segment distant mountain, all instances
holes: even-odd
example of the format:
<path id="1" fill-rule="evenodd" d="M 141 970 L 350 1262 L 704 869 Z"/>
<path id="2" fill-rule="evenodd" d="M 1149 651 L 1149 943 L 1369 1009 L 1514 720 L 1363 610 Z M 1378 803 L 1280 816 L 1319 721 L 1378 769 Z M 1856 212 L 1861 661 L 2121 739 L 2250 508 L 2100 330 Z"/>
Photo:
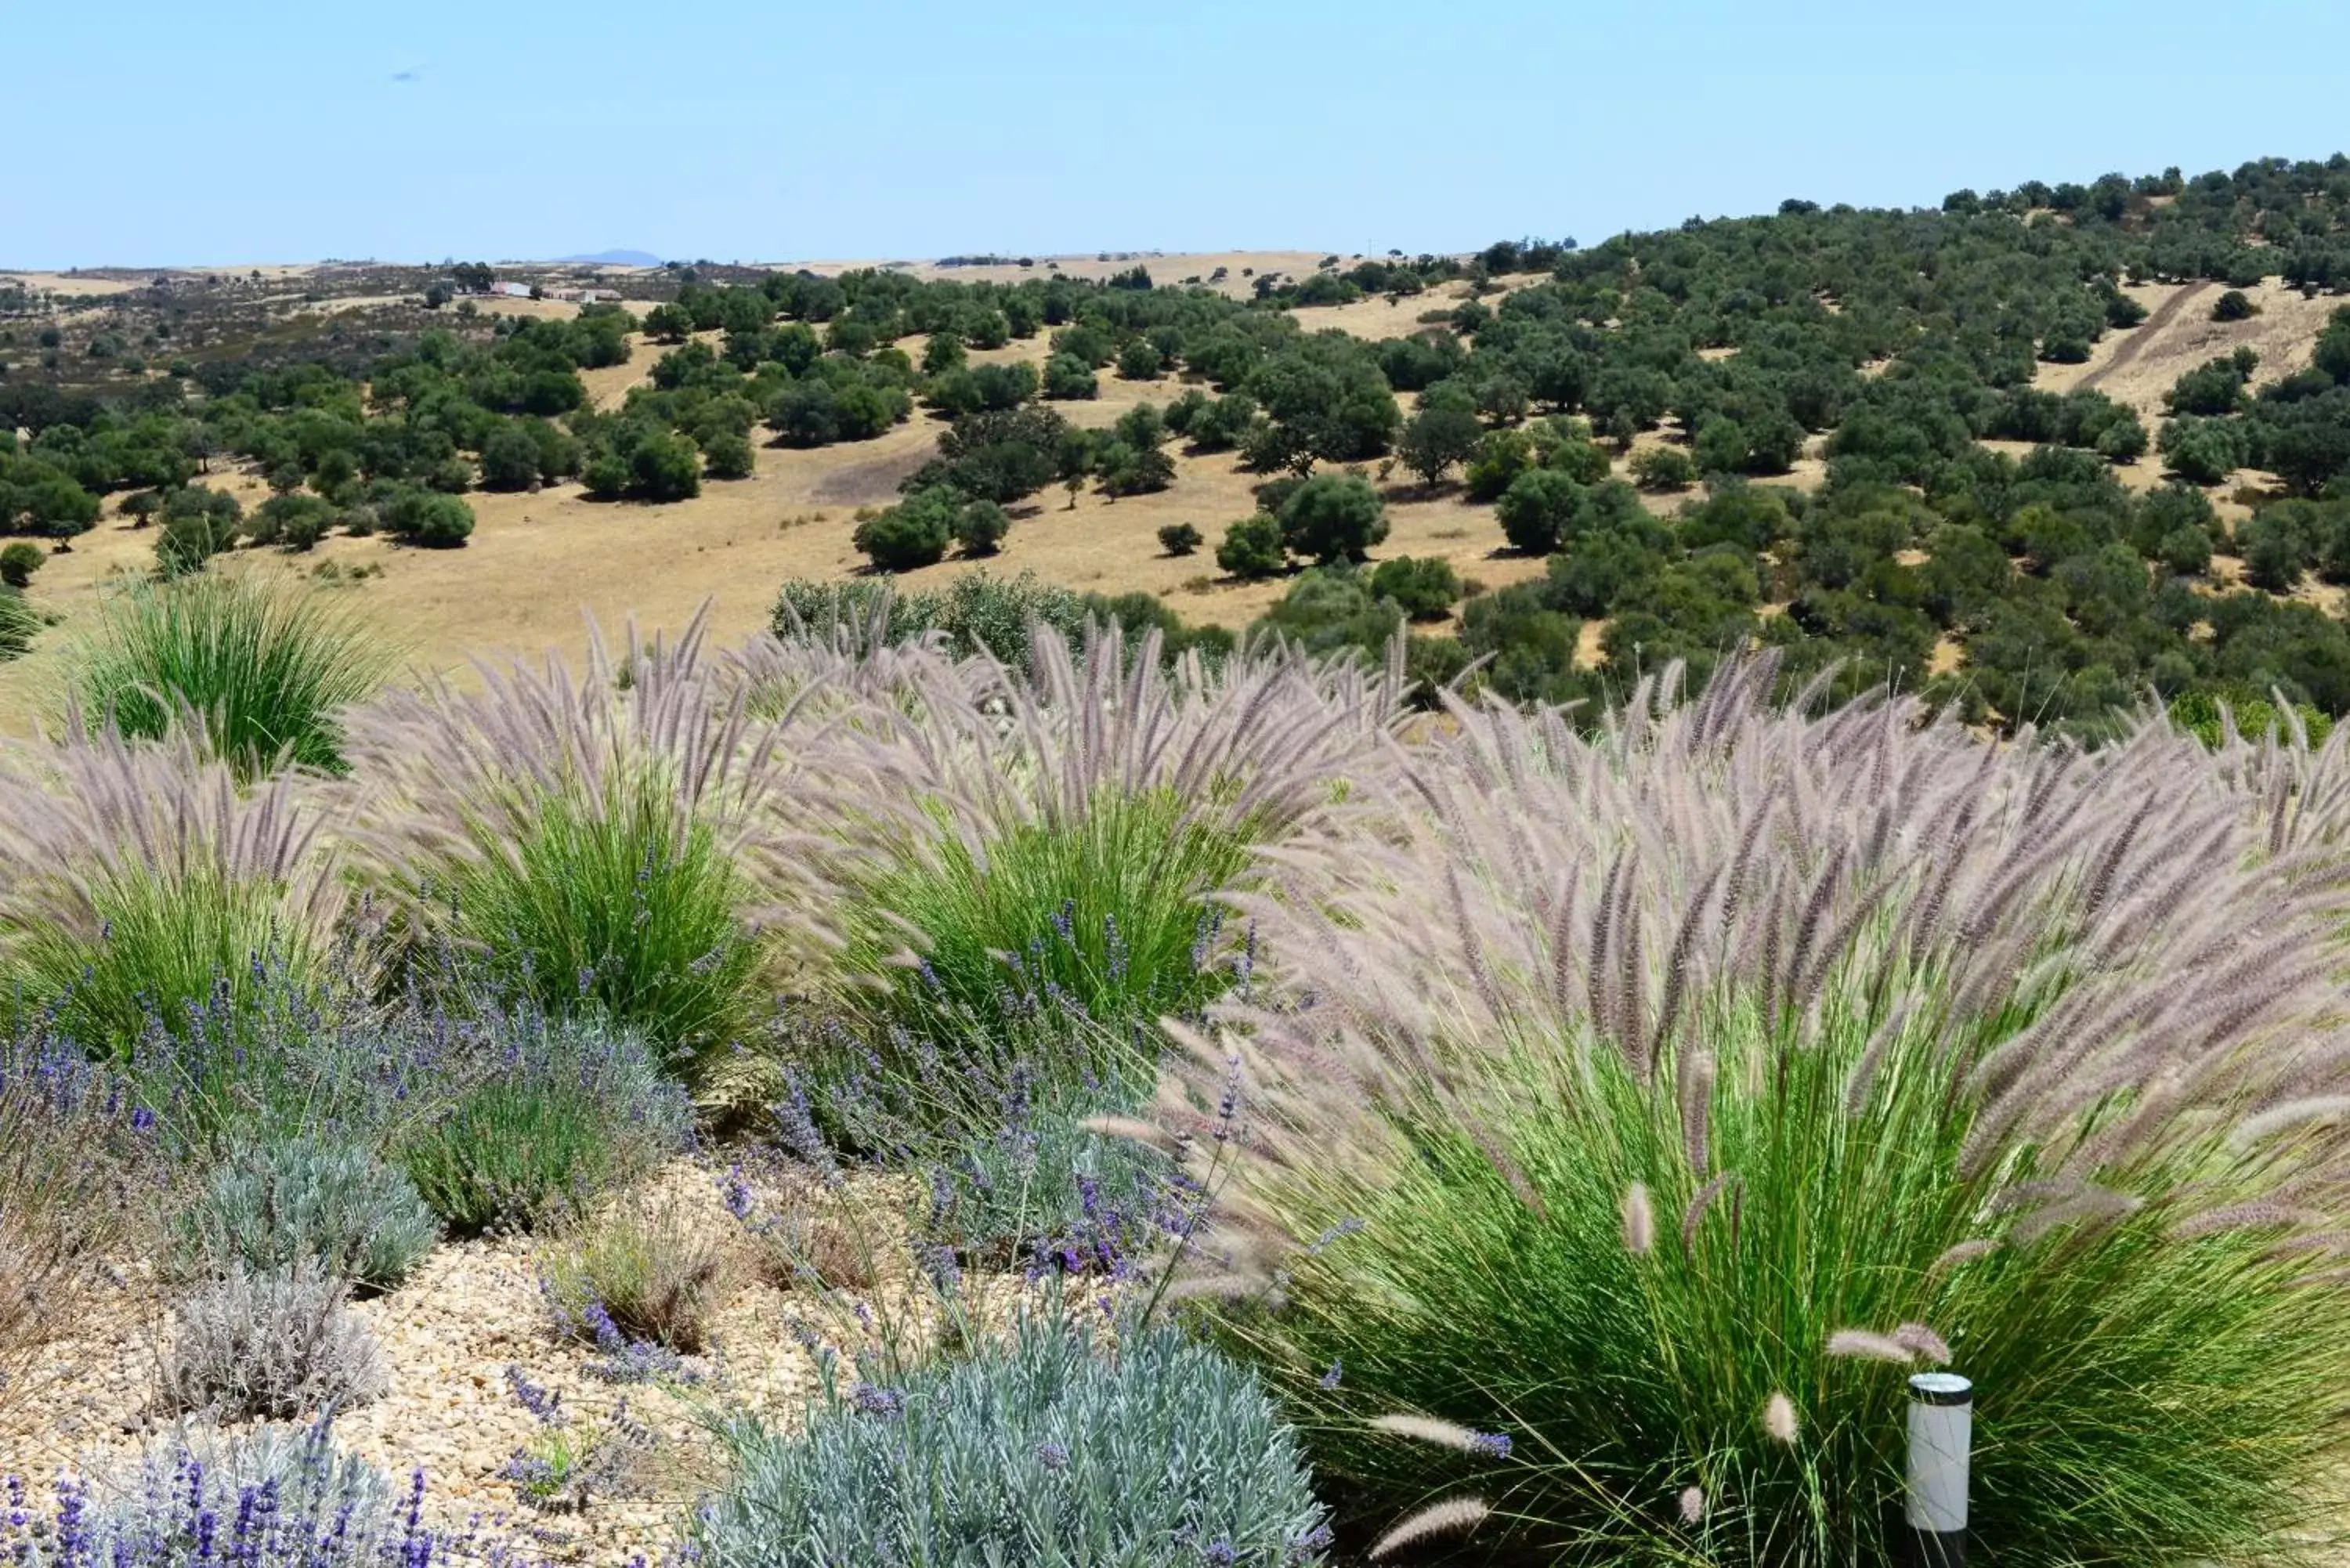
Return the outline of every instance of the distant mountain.
<path id="1" fill-rule="evenodd" d="M 594 254 L 570 255 L 556 258 L 559 263 L 655 267 L 661 265 L 661 258 L 643 251 L 615 249 Z"/>

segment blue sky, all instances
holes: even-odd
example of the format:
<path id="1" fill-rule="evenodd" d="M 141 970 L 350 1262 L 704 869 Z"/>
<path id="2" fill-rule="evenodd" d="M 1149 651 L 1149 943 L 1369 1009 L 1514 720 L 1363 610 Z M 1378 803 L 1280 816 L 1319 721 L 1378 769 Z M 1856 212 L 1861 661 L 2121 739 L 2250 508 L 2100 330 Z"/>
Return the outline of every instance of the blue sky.
<path id="1" fill-rule="evenodd" d="M 2350 11 L 2340 0 L 2244 0 L 2221 7 L 2165 0 L 1981 0 L 1968 6 L 1686 0 L 1673 6 L 1544 0 L 1121 5 L 700 0 L 691 5 L 409 1 L 396 7 L 134 0 L 2 8 L 0 266 L 231 264 L 341 257 L 508 259 L 626 247 L 715 260 L 1243 248 L 1459 250 L 1527 233 L 1581 237 L 1773 207 L 1786 195 L 1864 203 L 1930 203 L 1952 187 L 2233 165 L 2255 155 L 2324 156 L 2350 141 L 2339 108 Z"/>

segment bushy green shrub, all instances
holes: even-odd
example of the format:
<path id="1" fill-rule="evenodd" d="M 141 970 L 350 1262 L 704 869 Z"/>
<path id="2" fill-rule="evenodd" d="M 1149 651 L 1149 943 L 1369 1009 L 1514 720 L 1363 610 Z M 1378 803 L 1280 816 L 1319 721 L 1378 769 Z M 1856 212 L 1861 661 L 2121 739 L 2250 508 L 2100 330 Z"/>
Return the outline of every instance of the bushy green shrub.
<path id="1" fill-rule="evenodd" d="M 1164 551 L 1170 556 L 1180 557 L 1193 554 L 1204 541 L 1203 536 L 1195 526 L 1188 523 L 1163 524 L 1158 532 L 1158 537 Z"/>
<path id="2" fill-rule="evenodd" d="M 2272 696 L 2262 696 L 2248 686 L 2224 691 L 2203 689 L 2181 694 L 2168 706 L 2169 721 L 2215 750 L 2221 744 L 2230 720 L 2237 733 L 2255 742 L 2273 734 L 2282 740 L 2291 729 Z M 2292 714 L 2312 747 L 2322 746 L 2332 733 L 2334 723 L 2333 717 L 2306 704 L 2295 704 Z"/>
<path id="3" fill-rule="evenodd" d="M 1268 514 L 1259 513 L 1231 524 L 1215 555 L 1219 566 L 1232 576 L 1245 580 L 1270 577 L 1286 569 L 1287 556 L 1281 522 Z"/>
<path id="4" fill-rule="evenodd" d="M 351 611 L 298 582 L 243 574 L 138 586 L 108 597 L 68 657 L 65 698 L 92 723 L 109 720 L 129 736 L 161 738 L 191 713 L 201 719 L 209 745 L 248 778 L 285 762 L 338 772 L 343 764 L 338 712 L 377 689 L 397 653 Z"/>
<path id="5" fill-rule="evenodd" d="M 701 1560 L 717 1568 L 827 1568 L 838 1563 L 915 1562 L 956 1568 L 1010 1562 L 1052 1568 L 1161 1568 L 1186 1563 L 1285 1568 L 1321 1562 L 1329 1535 L 1293 1435 L 1248 1373 L 1164 1325 L 1135 1330 L 1102 1345 L 1064 1323 L 1027 1319 L 1009 1345 L 992 1342 L 969 1359 L 912 1376 L 899 1387 L 828 1388 L 804 1431 L 740 1421 L 728 1433 L 738 1472 L 695 1527 Z"/>
<path id="6" fill-rule="evenodd" d="M 1369 576 L 1372 593 L 1395 602 L 1411 621 L 1442 620 L 1461 595 L 1461 583 L 1450 563 L 1440 557 L 1399 557 L 1382 562 Z"/>
<path id="7" fill-rule="evenodd" d="M 961 497 L 941 487 L 916 493 L 904 502 L 858 524 L 851 537 L 855 547 L 868 557 L 876 570 L 901 573 L 934 564 L 944 557 L 962 510 Z"/>
<path id="8" fill-rule="evenodd" d="M 1629 465 L 1633 479 L 1642 490 L 1664 492 L 1683 491 L 1694 483 L 1698 476 L 1695 463 L 1687 451 L 1679 447 L 1661 445 L 1644 449 L 1633 454 Z"/>
<path id="9" fill-rule="evenodd" d="M 192 1201 L 172 1218 L 176 1266 L 188 1275 L 225 1274 L 240 1266 L 255 1273 L 289 1272 L 306 1261 L 357 1285 L 388 1291 L 409 1275 L 439 1239 L 439 1223 L 406 1174 L 363 1148 L 301 1137 L 248 1144 L 234 1150 L 213 1168 Z"/>
<path id="10" fill-rule="evenodd" d="M 1325 473 L 1309 478 L 1284 499 L 1279 513 L 1284 545 L 1292 552 L 1326 565 L 1340 561 L 1361 562 L 1370 547 L 1385 541 L 1389 528 L 1383 500 L 1368 482 L 1352 475 Z"/>
<path id="11" fill-rule="evenodd" d="M 28 587 L 32 577 L 48 560 L 48 553 L 26 541 L 16 541 L 0 549 L 0 584 L 21 590 Z"/>
<path id="12" fill-rule="evenodd" d="M 957 658 L 984 652 L 1016 669 L 1025 669 L 1030 658 L 1029 629 L 1040 624 L 1074 645 L 1080 640 L 1088 607 L 1083 596 L 1025 572 L 1006 579 L 979 568 L 963 574 L 943 589 L 909 588 L 874 581 L 824 583 L 797 578 L 785 584 L 774 615 L 773 629 L 779 639 L 812 635 L 826 639 L 850 628 L 862 628 L 886 599 L 888 610 L 886 635 L 893 642 L 910 641 L 931 632 L 943 633 L 949 650 Z"/>
<path id="13" fill-rule="evenodd" d="M 456 1091 L 451 1102 L 401 1133 L 391 1152 L 430 1207 L 459 1235 L 504 1226 L 528 1227 L 590 1201 L 598 1192 L 649 1171 L 682 1147 L 691 1129 L 691 1109 L 639 1039 L 607 1026 L 532 1023 L 525 1018 L 504 1025 L 499 1056 Z"/>

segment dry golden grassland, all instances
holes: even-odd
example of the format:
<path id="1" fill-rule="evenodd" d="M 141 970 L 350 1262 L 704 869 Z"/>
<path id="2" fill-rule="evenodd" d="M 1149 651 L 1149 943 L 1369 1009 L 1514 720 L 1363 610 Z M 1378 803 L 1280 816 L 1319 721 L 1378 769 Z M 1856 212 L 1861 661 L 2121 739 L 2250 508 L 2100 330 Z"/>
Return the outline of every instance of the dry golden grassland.
<path id="1" fill-rule="evenodd" d="M 920 413 L 876 441 L 803 451 L 760 445 L 750 479 L 707 483 L 699 499 L 666 505 L 591 503 L 575 483 L 528 494 L 472 493 L 478 527 L 465 548 L 428 552 L 375 539 L 332 538 L 301 556 L 248 551 L 219 569 L 300 571 L 336 580 L 421 669 L 458 670 L 472 659 L 580 646 L 583 614 L 615 631 L 632 615 L 645 628 L 679 627 L 707 599 L 721 639 L 737 639 L 765 625 L 779 585 L 791 576 L 845 579 L 865 569 L 850 541 L 859 510 L 892 504 L 899 482 L 931 455 L 940 423 Z M 1022 506 L 1003 554 L 983 564 L 952 559 L 910 576 L 930 584 L 980 567 L 1003 575 L 1026 571 L 1083 591 L 1159 593 L 1188 620 L 1243 628 L 1282 595 L 1283 582 L 1240 583 L 1222 576 L 1211 554 L 1226 525 L 1251 512 L 1253 483 L 1232 453 L 1184 456 L 1177 445 L 1175 485 L 1159 493 L 1118 499 L 1051 488 Z M 2333 304 L 2269 284 L 2251 292 L 2262 313 L 2238 324 L 2208 319 L 2216 288 L 2197 289 L 2165 314 L 2179 286 L 2148 285 L 2130 290 L 2156 314 L 2139 329 L 2107 335 L 2086 365 L 2043 367 L 2039 384 L 2056 391 L 2090 384 L 2137 408 L 2150 429 L 2161 419 L 2160 396 L 2184 369 L 2247 343 L 2262 354 L 2262 380 L 2303 367 Z M 119 497 L 97 530 L 49 562 L 34 584 L 36 604 L 60 620 L 27 657 L 0 669 L 0 729 L 25 730 L 74 624 L 108 588 L 152 568 L 152 534 L 118 516 Z M 1492 587 L 1541 575 L 1543 564 L 1508 552 L 1491 505 L 1468 504 L 1456 486 L 1425 494 L 1399 469 L 1388 485 L 1392 533 L 1378 556 L 1442 556 L 1467 578 Z M 1296 312 L 1304 327 L 1381 337 L 1414 331 L 1419 313 L 1459 301 L 1467 286 L 1452 284 L 1394 306 L 1382 297 Z M 1054 405 L 1078 425 L 1107 426 L 1137 402 L 1171 400 L 1177 381 L 1128 382 L 1105 369 L 1097 400 Z M 1310 271 L 1320 258 L 1305 252 L 1139 258 L 1158 275 L 1207 275 L 1216 265 Z M 662 348 L 639 337 L 629 364 L 583 373 L 593 401 L 609 408 L 647 379 Z M 1189 558 L 1166 555 L 1157 531 L 1171 523 L 1191 523 L 1210 542 Z M 256 475 L 217 471 L 204 480 L 252 506 L 266 496 Z M 1816 439 L 1784 483 L 1816 486 L 1825 471 Z M 1043 359 L 1044 335 L 972 358 L 976 360 Z M 572 306 L 504 299 L 490 306 L 530 314 L 570 314 Z M 2137 488 L 2159 483 L 2159 463 L 2150 457 L 2121 472 Z M 1084 259 L 1062 269 L 1084 276 L 1133 264 Z M 970 279 L 1016 269 L 953 268 L 944 275 Z M 2241 516 L 2230 485 L 2215 493 L 2225 513 Z M 1670 425 L 1638 444 L 1683 439 Z M 1679 498 L 1650 497 L 1652 506 L 1668 511 Z M 919 358 L 920 338 L 899 345 Z"/>

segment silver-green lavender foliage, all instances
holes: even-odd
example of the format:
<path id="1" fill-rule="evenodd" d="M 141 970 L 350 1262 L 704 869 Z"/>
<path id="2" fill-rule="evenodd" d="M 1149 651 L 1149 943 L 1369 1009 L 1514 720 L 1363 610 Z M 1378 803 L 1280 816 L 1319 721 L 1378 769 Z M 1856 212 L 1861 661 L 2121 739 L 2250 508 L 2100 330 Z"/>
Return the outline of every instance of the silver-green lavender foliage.
<path id="1" fill-rule="evenodd" d="M 703 1515 L 697 1544 L 706 1568 L 826 1568 L 841 1563 L 918 1563 L 929 1568 L 1178 1568 L 1188 1563 L 1257 1568 L 1322 1563 L 1329 1534 L 1296 1440 L 1251 1373 L 1164 1324 L 1129 1332 L 1114 1346 L 1061 1321 L 1029 1318 L 1009 1343 L 990 1345 L 968 1360 L 914 1375 L 897 1389 L 862 1385 L 845 1397 L 835 1390 L 800 1432 L 746 1422 L 732 1430 L 738 1478 Z"/>
<path id="2" fill-rule="evenodd" d="M 305 1419 L 372 1399 L 382 1392 L 387 1374 L 375 1335 L 345 1306 L 346 1282 L 307 1261 L 289 1272 L 255 1274 L 235 1266 L 226 1277 L 190 1295 L 175 1312 L 173 1337 L 161 1365 L 162 1403 L 169 1409 L 234 1418 Z"/>
<path id="3" fill-rule="evenodd" d="M 408 1176 L 366 1149 L 301 1137 L 250 1143 L 234 1151 L 211 1172 L 201 1193 L 173 1220 L 176 1262 L 188 1275 L 222 1275 L 239 1264 L 256 1273 L 286 1272 L 308 1260 L 327 1272 L 374 1289 L 393 1289 L 415 1269 L 440 1237 L 440 1223 Z"/>
<path id="4" fill-rule="evenodd" d="M 429 1563 L 443 1544 L 422 1529 L 414 1511 L 422 1480 L 419 1471 L 406 1498 L 397 1498 L 380 1471 L 336 1448 L 324 1422 L 311 1427 L 265 1427 L 232 1434 L 187 1426 L 169 1433 L 119 1467 L 60 1483 L 54 1511 L 28 1509 L 21 1486 L 11 1478 L 9 1509 L 0 1512 L 0 1559 L 26 1568 L 188 1568 L 224 1563 L 250 1568 L 387 1568 Z"/>

